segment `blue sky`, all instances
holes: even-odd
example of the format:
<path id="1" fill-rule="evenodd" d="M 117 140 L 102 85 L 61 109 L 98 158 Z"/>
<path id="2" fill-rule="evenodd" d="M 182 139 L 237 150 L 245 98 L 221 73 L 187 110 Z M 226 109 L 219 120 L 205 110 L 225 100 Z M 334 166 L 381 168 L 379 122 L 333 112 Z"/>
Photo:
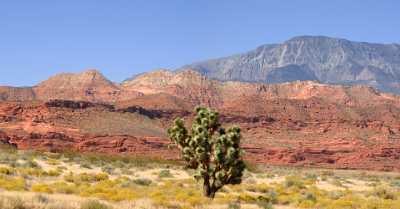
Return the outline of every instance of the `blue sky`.
<path id="1" fill-rule="evenodd" d="M 134 74 L 158 68 L 176 68 L 195 61 L 224 56 L 249 50 L 263 44 L 281 42 L 297 35 L 323 35 L 344 38 L 357 41 L 392 43 L 400 43 L 400 1 L 396 0 L 225 0 L 67 0 L 63 1 L 49 0 L 0 0 L 0 85 L 12 85 L 16 86 L 33 85 L 59 72 L 77 72 L 87 69 L 99 69 L 106 76 L 114 81 L 120 81 Z"/>

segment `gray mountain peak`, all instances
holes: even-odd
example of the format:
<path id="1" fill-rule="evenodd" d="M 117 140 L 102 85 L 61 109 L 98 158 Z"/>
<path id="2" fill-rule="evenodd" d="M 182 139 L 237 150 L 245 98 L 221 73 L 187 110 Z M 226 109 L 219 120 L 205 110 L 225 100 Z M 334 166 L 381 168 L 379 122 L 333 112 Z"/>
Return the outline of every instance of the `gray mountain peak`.
<path id="1" fill-rule="evenodd" d="M 288 40 L 280 44 L 271 44 L 263 45 L 253 50 L 248 52 L 227 57 L 194 63 L 190 65 L 183 66 L 180 70 L 189 68 L 197 71 L 211 78 L 226 81 L 230 80 L 252 82 L 260 82 L 275 83 L 288 82 L 298 80 L 315 80 L 323 83 L 346 84 L 361 84 L 371 86 L 383 91 L 400 94 L 400 44 L 381 44 L 361 42 L 355 42 L 344 39 L 333 38 L 324 36 L 299 36 Z"/>

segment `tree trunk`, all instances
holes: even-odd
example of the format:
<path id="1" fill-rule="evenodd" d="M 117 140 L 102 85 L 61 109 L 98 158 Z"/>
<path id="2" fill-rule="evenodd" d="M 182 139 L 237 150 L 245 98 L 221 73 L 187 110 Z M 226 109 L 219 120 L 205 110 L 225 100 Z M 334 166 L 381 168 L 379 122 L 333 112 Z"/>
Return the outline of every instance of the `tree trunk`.
<path id="1" fill-rule="evenodd" d="M 210 193 L 209 198 L 214 199 L 216 192 L 214 189 L 211 189 Z"/>
<path id="2" fill-rule="evenodd" d="M 204 177 L 203 192 L 204 196 L 208 197 L 209 198 L 214 199 L 216 193 L 218 189 L 211 185 L 210 184 L 209 177 L 207 176 L 208 177 Z"/>
<path id="3" fill-rule="evenodd" d="M 204 196 L 209 197 L 210 199 L 211 192 L 211 188 L 209 178 L 209 176 L 207 175 L 203 177 L 204 179 L 203 188 L 203 192 Z"/>

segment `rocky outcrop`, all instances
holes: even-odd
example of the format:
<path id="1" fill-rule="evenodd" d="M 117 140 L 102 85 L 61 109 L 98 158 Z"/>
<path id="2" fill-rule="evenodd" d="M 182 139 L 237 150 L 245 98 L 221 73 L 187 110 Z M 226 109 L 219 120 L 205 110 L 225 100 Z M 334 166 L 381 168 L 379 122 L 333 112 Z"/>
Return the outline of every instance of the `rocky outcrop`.
<path id="1" fill-rule="evenodd" d="M 52 100 L 45 102 L 45 106 L 50 108 L 53 107 L 63 108 L 78 109 L 85 109 L 89 108 L 98 107 L 106 108 L 111 110 L 114 109 L 114 106 L 105 104 L 93 103 L 85 101 L 81 101 L 63 100 Z"/>
<path id="2" fill-rule="evenodd" d="M 0 86 L 0 101 L 23 101 L 34 100 L 36 97 L 35 93 L 32 88 L 28 87 L 16 87 Z"/>
<path id="3" fill-rule="evenodd" d="M 70 100 L 85 101 L 107 103 L 112 103 L 121 100 L 126 100 L 142 96 L 143 94 L 133 90 L 128 90 L 123 88 L 118 84 L 112 82 L 105 78 L 98 70 L 89 70 L 79 73 L 63 73 L 55 75 L 33 87 L 26 87 L 22 88 L 14 87 L 0 87 L 0 101 L 18 101 L 39 100 L 43 101 L 56 100 Z"/>
<path id="4" fill-rule="evenodd" d="M 133 91 L 127 91 L 123 89 L 117 84 L 113 83 L 107 79 L 97 70 L 88 70 L 78 74 L 67 73 L 59 74 L 39 84 L 33 88 L 36 94 L 36 99 L 45 101 L 54 99 L 75 100 L 98 102 L 114 102 L 122 98 L 126 99 L 129 98 L 133 98 L 141 95 L 140 93 Z"/>
<path id="5" fill-rule="evenodd" d="M 209 106 L 219 111 L 223 124 L 238 125 L 243 129 L 243 145 L 247 151 L 246 158 L 254 162 L 278 165 L 310 166 L 350 169 L 400 170 L 399 154 L 400 138 L 400 98 L 394 95 L 382 93 L 368 86 L 348 86 L 330 85 L 309 81 L 274 84 L 233 82 L 223 82 L 209 79 L 195 71 L 172 72 L 164 70 L 136 76 L 134 80 L 127 81 L 120 85 L 108 82 L 95 71 L 52 78 L 34 88 L 35 92 L 41 86 L 41 90 L 35 93 L 35 97 L 40 96 L 45 101 L 0 101 L 0 140 L 21 149 L 35 149 L 53 151 L 60 151 L 70 149 L 81 152 L 99 152 L 115 154 L 119 153 L 156 156 L 171 159 L 177 157 L 177 151 L 166 149 L 169 143 L 165 131 L 175 117 L 183 117 L 189 124 L 193 118 L 192 110 L 197 105 Z M 113 89 L 117 89 L 130 95 L 123 97 L 119 94 L 108 94 Z M 92 86 L 96 93 L 87 95 L 81 93 Z M 72 100 L 62 99 L 73 94 Z M 52 90 L 53 84 L 57 87 Z"/>
<path id="6" fill-rule="evenodd" d="M 143 155 L 168 159 L 178 159 L 179 151 L 167 148 L 170 142 L 165 136 L 153 136 L 140 134 L 144 127 L 148 131 L 156 133 L 160 124 L 165 131 L 175 117 L 184 117 L 189 123 L 193 118 L 192 112 L 181 110 L 167 110 L 147 109 L 143 107 L 132 107 L 124 109 L 110 105 L 105 106 L 88 102 L 63 101 L 59 100 L 42 103 L 0 103 L 0 115 L 13 118 L 12 122 L 4 120 L 0 122 L 0 141 L 21 149 L 36 149 L 56 152 L 70 150 L 81 152 L 97 152 L 113 154 Z M 378 120 L 333 119 L 329 117 L 323 118 L 317 115 L 309 118 L 291 112 L 292 108 L 287 108 L 286 112 L 282 110 L 268 116 L 235 115 L 226 111 L 221 113 L 221 120 L 226 124 L 237 124 L 242 128 L 244 137 L 243 146 L 246 151 L 246 159 L 253 162 L 274 165 L 301 166 L 349 169 L 363 169 L 393 171 L 400 171 L 400 128 L 397 122 Z M 116 118 L 126 118 L 121 122 L 126 123 L 128 118 L 132 118 L 129 125 L 133 130 L 136 126 L 140 127 L 137 132 L 122 127 L 121 132 L 114 134 L 110 131 L 104 135 L 96 131 L 97 115 L 108 118 L 106 122 L 106 127 L 113 127 L 114 131 L 124 125 L 117 123 Z M 288 106 L 284 99 L 277 102 L 272 102 L 283 108 Z M 296 104 L 300 107 L 310 105 L 305 111 L 313 111 L 313 105 Z M 337 111 L 326 105 L 327 110 L 316 110 L 321 112 Z M 85 121 L 89 122 L 90 131 L 85 130 L 88 125 Z"/>

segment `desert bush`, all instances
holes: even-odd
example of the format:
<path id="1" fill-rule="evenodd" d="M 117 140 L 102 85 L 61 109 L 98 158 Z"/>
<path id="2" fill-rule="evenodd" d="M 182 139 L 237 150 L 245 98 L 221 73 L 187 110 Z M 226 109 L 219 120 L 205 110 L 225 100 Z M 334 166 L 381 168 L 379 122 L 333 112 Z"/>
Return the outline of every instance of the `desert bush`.
<path id="1" fill-rule="evenodd" d="M 194 207 L 209 203 L 209 199 L 204 197 L 199 189 L 191 187 L 186 187 L 179 181 L 166 181 L 163 185 L 155 187 L 150 187 L 151 190 L 147 196 L 149 197 L 156 206 L 160 206 L 164 207 L 173 205 L 178 201 L 182 206 L 189 207 Z"/>
<path id="2" fill-rule="evenodd" d="M 64 175 L 64 180 L 71 183 L 75 183 L 77 184 L 87 182 L 94 182 L 103 181 L 109 179 L 109 178 L 108 174 L 104 173 L 99 173 L 95 174 L 87 173 L 74 174 L 71 172 L 67 173 L 69 174 Z"/>
<path id="3" fill-rule="evenodd" d="M 114 201 L 133 200 L 138 198 L 139 196 L 136 189 L 134 188 L 124 188 L 120 186 L 121 181 L 115 180 L 105 180 L 103 181 L 97 182 L 93 184 L 84 184 L 80 185 L 79 189 L 79 193 L 81 196 L 88 197 L 94 197 L 106 200 Z"/>
<path id="4" fill-rule="evenodd" d="M 126 175 L 134 175 L 134 172 L 131 170 L 127 168 L 123 168 L 122 170 L 121 168 L 121 174 Z"/>
<path id="5" fill-rule="evenodd" d="M 345 192 L 341 191 L 331 191 L 327 192 L 327 197 L 332 200 L 337 200 L 343 197 L 344 195 L 345 197 Z"/>
<path id="6" fill-rule="evenodd" d="M 259 184 L 254 183 L 252 184 L 248 184 L 243 187 L 247 190 L 247 191 L 261 193 L 267 193 L 273 190 L 272 186 L 268 184 L 263 183 Z"/>
<path id="7" fill-rule="evenodd" d="M 50 170 L 45 173 L 47 176 L 53 177 L 57 177 L 61 175 L 62 173 L 62 171 L 57 169 L 58 170 L 53 170 L 55 169 L 51 170 Z"/>
<path id="8" fill-rule="evenodd" d="M 24 176 L 30 176 L 39 177 L 48 176 L 48 173 L 42 169 L 40 168 L 35 168 L 26 167 L 22 168 L 17 168 L 17 171 L 19 175 Z"/>
<path id="9" fill-rule="evenodd" d="M 60 171 L 64 171 L 69 169 L 68 168 L 64 166 L 58 166 L 56 169 Z"/>
<path id="10" fill-rule="evenodd" d="M 139 178 L 141 179 L 134 179 L 133 182 L 134 183 L 138 185 L 144 186 L 148 186 L 152 184 L 152 181 L 149 179 L 143 178 Z"/>
<path id="11" fill-rule="evenodd" d="M 82 188 L 90 186 L 86 184 L 80 184 L 79 186 L 75 184 L 69 184 L 65 182 L 54 182 L 49 184 L 43 183 L 38 183 L 31 186 L 31 191 L 35 192 L 48 193 L 53 193 L 72 194 L 79 194 L 81 189 Z"/>
<path id="12" fill-rule="evenodd" d="M 304 177 L 306 180 L 310 180 L 312 182 L 316 182 L 318 179 L 318 175 L 317 175 L 313 173 L 306 173 Z"/>
<path id="13" fill-rule="evenodd" d="M 35 195 L 33 199 L 37 202 L 44 204 L 47 204 L 49 202 L 49 198 L 46 196 L 42 194 L 37 194 L 39 195 Z"/>
<path id="14" fill-rule="evenodd" d="M 4 167 L 0 167 L 0 174 L 11 175 L 15 174 L 15 170 L 14 168 Z"/>
<path id="15" fill-rule="evenodd" d="M 92 165 L 91 164 L 86 162 L 82 162 L 81 164 L 80 162 L 80 166 L 81 168 L 92 169 Z"/>
<path id="16" fill-rule="evenodd" d="M 174 176 L 171 174 L 170 170 L 161 170 L 158 175 L 159 178 L 170 178 Z"/>
<path id="17" fill-rule="evenodd" d="M 346 187 L 343 183 L 340 178 L 334 178 L 329 181 L 332 185 L 339 187 L 341 187 L 346 188 Z"/>
<path id="18" fill-rule="evenodd" d="M 260 208 L 265 209 L 273 209 L 273 204 L 271 202 L 262 200 L 258 200 L 256 203 Z"/>
<path id="19" fill-rule="evenodd" d="M 70 194 L 74 194 L 78 193 L 79 189 L 79 187 L 73 184 L 68 184 L 64 182 L 55 182 L 50 185 L 50 187 L 57 193 Z"/>
<path id="20" fill-rule="evenodd" d="M 104 166 L 103 168 L 102 166 L 102 171 L 111 175 L 112 174 L 114 173 L 115 168 L 114 168 L 110 166 Z"/>
<path id="21" fill-rule="evenodd" d="M 109 175 L 106 173 L 98 173 L 94 175 L 95 182 L 96 181 L 101 181 L 109 179 Z"/>
<path id="22" fill-rule="evenodd" d="M 46 193 L 53 193 L 53 190 L 49 185 L 41 183 L 42 184 L 38 184 L 32 185 L 31 190 L 31 191 L 35 192 Z"/>
<path id="23" fill-rule="evenodd" d="M 25 190 L 26 184 L 24 179 L 19 177 L 15 177 L 1 176 L 0 174 L 0 188 L 1 188 L 12 191 L 21 191 Z"/>
<path id="24" fill-rule="evenodd" d="M 273 204 L 276 204 L 278 201 L 278 196 L 277 192 L 276 192 L 272 189 L 267 190 L 269 191 L 263 192 L 263 194 L 257 198 L 258 201 L 256 202 L 265 202 Z"/>
<path id="25" fill-rule="evenodd" d="M 87 201 L 83 203 L 82 202 L 81 209 L 112 209 L 112 207 L 100 202 L 96 200 L 91 200 Z"/>
<path id="26" fill-rule="evenodd" d="M 293 187 L 300 189 L 304 189 L 306 187 L 306 183 L 305 182 L 300 176 L 292 175 L 290 176 L 286 176 L 285 178 L 284 185 L 286 188 Z"/>
<path id="27" fill-rule="evenodd" d="M 394 191 L 387 187 L 380 186 L 375 188 L 374 189 L 371 194 L 371 195 L 387 200 L 396 200 L 398 198 Z"/>
<path id="28" fill-rule="evenodd" d="M 229 202 L 228 205 L 228 209 L 241 209 L 241 207 L 240 202 L 234 201 L 236 202 Z"/>
<path id="29" fill-rule="evenodd" d="M 328 209 L 342 209 L 347 208 L 351 209 L 356 208 L 363 208 L 362 205 L 364 204 L 365 200 L 364 198 L 351 194 L 346 194 L 346 195 L 336 200 L 325 202 L 324 203 L 324 207 Z M 368 209 L 370 208 L 365 208 Z"/>
<path id="30" fill-rule="evenodd" d="M 15 167 L 17 159 L 16 156 L 8 154 L 9 153 L 0 153 L 0 163 L 3 164 L 9 165 L 13 167 Z M 3 151 L 2 149 L 1 151 Z M 15 166 L 12 166 L 13 165 Z"/>
<path id="31" fill-rule="evenodd" d="M 329 170 L 325 170 L 321 171 L 321 176 L 331 177 L 335 175 L 335 173 L 333 171 Z"/>
<path id="32" fill-rule="evenodd" d="M 315 208 L 315 206 L 317 202 L 317 198 L 315 194 L 310 192 L 306 192 L 302 194 L 301 194 L 297 200 L 296 201 L 296 205 L 301 208 Z"/>
<path id="33" fill-rule="evenodd" d="M 392 180 L 390 183 L 390 186 L 400 188 L 400 180 L 394 179 L 396 180 Z"/>
<path id="34" fill-rule="evenodd" d="M 60 165 L 60 161 L 56 159 L 49 159 L 45 162 L 49 165 L 54 165 L 52 166 L 59 165 Z"/>
<path id="35" fill-rule="evenodd" d="M 34 160 L 28 160 L 22 163 L 17 165 L 17 167 L 28 168 L 35 168 L 39 169 L 41 168 L 39 164 Z"/>

